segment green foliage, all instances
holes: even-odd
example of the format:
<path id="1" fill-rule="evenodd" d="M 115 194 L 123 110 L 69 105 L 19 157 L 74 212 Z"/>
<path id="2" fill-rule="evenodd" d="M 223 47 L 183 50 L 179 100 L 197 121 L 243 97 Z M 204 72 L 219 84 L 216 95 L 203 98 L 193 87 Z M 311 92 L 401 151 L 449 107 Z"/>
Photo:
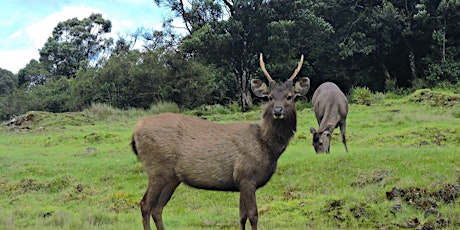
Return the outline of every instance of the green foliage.
<path id="1" fill-rule="evenodd" d="M 16 112 L 16 106 L 12 100 L 14 99 L 12 96 L 16 94 L 17 80 L 16 76 L 12 73 L 10 71 L 6 70 L 0 68 L 0 120 L 5 120 L 7 119 Z"/>
<path id="2" fill-rule="evenodd" d="M 231 4 L 226 1 L 192 1 L 189 7 L 183 8 L 180 1 L 170 0 L 157 0 L 155 4 L 170 7 L 175 16 L 182 17 L 189 35 L 179 37 L 175 32 L 172 18 L 165 20 L 165 28 L 158 32 L 140 27 L 134 34 L 120 37 L 115 44 L 103 35 L 111 31 L 111 22 L 102 18 L 101 14 L 94 14 L 81 20 L 74 18 L 57 24 L 46 43 L 40 50 L 40 60 L 32 60 L 13 78 L 0 78 L 0 117 L 5 118 L 13 114 L 20 114 L 30 110 L 77 111 L 89 107 L 93 102 L 109 104 L 120 109 L 139 108 L 148 109 L 152 104 L 164 101 L 172 102 L 182 109 L 191 109 L 206 105 L 239 105 L 242 111 L 250 110 L 252 102 L 249 80 L 255 78 L 263 78 L 257 56 L 262 52 L 266 61 L 268 70 L 275 80 L 283 81 L 291 75 L 301 53 L 306 57 L 299 75 L 310 76 L 313 86 L 329 80 L 338 82 L 347 94 L 353 95 L 353 86 L 357 84 L 367 87 L 374 92 L 392 92 L 385 97 L 399 98 L 416 89 L 436 87 L 439 83 L 457 85 L 460 71 L 458 36 L 455 32 L 460 30 L 459 19 L 460 5 L 455 1 L 406 1 L 386 0 L 363 4 L 350 0 L 314 1 L 238 1 Z M 143 50 L 134 49 L 136 42 L 143 42 Z M 359 103 L 370 103 L 383 96 L 375 94 L 372 100 Z M 73 79 L 67 82 L 58 81 L 62 78 Z"/>
<path id="3" fill-rule="evenodd" d="M 0 96 L 3 95 L 7 95 L 11 94 L 13 90 L 17 87 L 17 79 L 15 75 L 11 72 L 0 68 Z"/>
<path id="4" fill-rule="evenodd" d="M 460 62 L 452 60 L 448 60 L 448 61 L 440 63 L 433 63 L 428 66 L 426 79 L 432 84 L 436 84 L 440 82 L 448 82 L 456 84 L 454 83 L 460 82 Z"/>
<path id="5" fill-rule="evenodd" d="M 365 105 L 371 105 L 373 100 L 373 95 L 370 89 L 366 87 L 354 87 L 351 93 L 352 101 L 358 104 Z"/>
<path id="6" fill-rule="evenodd" d="M 296 109 L 299 111 L 309 108 L 313 108 L 312 107 L 311 101 L 310 101 L 305 98 L 301 98 L 303 99 L 296 99 Z"/>
<path id="7" fill-rule="evenodd" d="M 101 14 L 94 13 L 87 18 L 81 20 L 74 18 L 58 23 L 54 29 L 52 35 L 40 50 L 40 62 L 51 75 L 57 78 L 63 77 L 68 78 L 73 78 L 77 72 L 81 67 L 93 66 L 98 61 L 99 55 L 109 48 L 112 43 L 111 39 L 104 38 L 104 34 L 109 33 L 112 26 L 110 21 L 103 19 Z"/>
<path id="8" fill-rule="evenodd" d="M 32 86 L 45 85 L 46 81 L 50 76 L 49 72 L 48 72 L 43 64 L 39 62 L 34 59 L 32 59 L 24 68 L 20 69 L 17 75 L 18 77 L 18 86 L 24 89 L 27 89 Z"/>

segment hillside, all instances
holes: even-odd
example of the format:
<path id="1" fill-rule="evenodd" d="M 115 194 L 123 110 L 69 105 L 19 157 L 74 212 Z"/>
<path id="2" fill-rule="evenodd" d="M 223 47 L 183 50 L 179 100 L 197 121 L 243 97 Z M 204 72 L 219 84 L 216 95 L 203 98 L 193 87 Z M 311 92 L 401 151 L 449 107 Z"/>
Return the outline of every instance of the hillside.
<path id="1" fill-rule="evenodd" d="M 369 105 L 351 104 L 348 118 L 347 137 L 349 153 L 345 152 L 336 129 L 332 141 L 331 154 L 315 154 L 311 142 L 310 126 L 318 128 L 311 109 L 306 102 L 298 102 L 298 130 L 287 150 L 281 157 L 277 171 L 268 184 L 257 192 L 260 229 L 398 229 L 403 228 L 426 229 L 460 229 L 460 107 L 458 94 L 427 90 L 420 90 L 406 97 L 393 99 L 387 95 L 376 99 Z M 135 110 L 123 111 L 100 105 L 81 112 L 56 114 L 36 111 L 23 115 L 27 118 L 18 126 L 1 126 L 0 138 L 0 229 L 141 229 L 142 225 L 138 203 L 147 188 L 147 180 L 143 168 L 130 149 L 130 138 L 135 122 L 141 117 L 156 112 Z M 181 184 L 164 210 L 163 218 L 167 229 L 238 229 L 238 194 L 197 190 Z M 209 107 L 207 111 L 199 111 L 200 115 L 217 122 L 256 121 L 260 115 L 258 108 L 246 113 L 231 112 L 222 108 L 216 109 Z M 199 114 L 196 110 L 186 114 Z"/>

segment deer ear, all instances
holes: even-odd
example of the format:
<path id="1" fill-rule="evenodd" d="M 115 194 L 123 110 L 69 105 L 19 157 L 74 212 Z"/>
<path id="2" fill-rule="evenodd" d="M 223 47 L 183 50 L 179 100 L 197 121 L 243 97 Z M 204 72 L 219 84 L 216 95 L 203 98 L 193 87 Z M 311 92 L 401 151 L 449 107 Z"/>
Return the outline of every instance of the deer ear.
<path id="1" fill-rule="evenodd" d="M 302 96 L 306 95 L 310 87 L 310 79 L 308 77 L 304 77 L 300 79 L 297 81 L 294 87 L 294 90 L 296 94 L 296 96 Z"/>
<path id="2" fill-rule="evenodd" d="M 267 97 L 270 91 L 266 84 L 262 81 L 258 79 L 255 79 L 251 80 L 251 88 L 254 94 L 258 97 Z"/>

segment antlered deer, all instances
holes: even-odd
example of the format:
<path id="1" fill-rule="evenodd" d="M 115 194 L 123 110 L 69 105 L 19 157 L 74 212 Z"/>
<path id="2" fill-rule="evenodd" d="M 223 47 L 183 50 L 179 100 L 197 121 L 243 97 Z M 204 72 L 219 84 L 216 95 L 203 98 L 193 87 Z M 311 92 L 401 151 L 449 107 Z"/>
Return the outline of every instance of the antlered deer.
<path id="1" fill-rule="evenodd" d="M 140 203 L 144 229 L 150 229 L 150 215 L 152 215 L 157 229 L 163 230 L 162 212 L 164 207 L 170 199 L 177 186 L 182 182 L 192 187 L 209 190 L 228 191 L 240 192 L 240 226 L 243 230 L 248 218 L 253 229 L 257 229 L 258 215 L 255 192 L 260 187 L 264 186 L 275 172 L 277 161 L 288 145 L 290 139 L 296 130 L 296 118 L 295 97 L 305 95 L 310 87 L 310 80 L 305 77 L 301 79 L 294 85 L 293 80 L 300 71 L 303 61 L 303 55 L 293 74 L 285 83 L 277 83 L 272 79 L 265 68 L 262 55 L 260 53 L 260 65 L 264 74 L 269 81 L 268 86 L 260 80 L 251 80 L 251 88 L 256 96 L 271 98 L 262 111 L 262 121 L 258 123 L 240 123 L 224 124 L 216 123 L 190 116 L 169 113 L 156 115 L 141 119 L 136 125 L 132 137 L 132 147 L 135 153 L 143 164 L 148 177 L 148 187 Z"/>
<path id="2" fill-rule="evenodd" d="M 313 144 L 314 148 L 317 153 L 323 152 L 330 153 L 330 142 L 333 131 L 335 128 L 340 126 L 342 141 L 345 147 L 346 152 L 348 152 L 345 135 L 346 127 L 346 119 L 348 111 L 348 105 L 346 97 L 336 84 L 329 82 L 325 82 L 318 87 L 313 96 L 312 101 L 313 108 L 319 127 L 318 132 L 311 126 L 310 131 L 313 135 Z"/>

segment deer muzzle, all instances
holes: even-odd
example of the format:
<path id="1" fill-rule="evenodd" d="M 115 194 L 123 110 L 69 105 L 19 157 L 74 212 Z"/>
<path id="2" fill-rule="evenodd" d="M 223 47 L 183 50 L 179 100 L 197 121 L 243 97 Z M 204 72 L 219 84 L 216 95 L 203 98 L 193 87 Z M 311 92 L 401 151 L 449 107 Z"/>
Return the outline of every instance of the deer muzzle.
<path id="1" fill-rule="evenodd" d="M 284 117 L 284 111 L 282 107 L 274 107 L 273 112 L 274 119 L 283 119 Z"/>

